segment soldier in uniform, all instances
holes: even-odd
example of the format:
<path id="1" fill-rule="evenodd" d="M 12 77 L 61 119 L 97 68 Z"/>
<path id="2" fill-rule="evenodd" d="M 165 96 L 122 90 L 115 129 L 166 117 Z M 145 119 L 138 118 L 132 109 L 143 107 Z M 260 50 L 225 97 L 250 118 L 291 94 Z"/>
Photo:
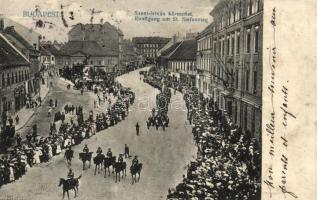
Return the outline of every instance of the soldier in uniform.
<path id="1" fill-rule="evenodd" d="M 85 153 L 89 153 L 89 149 L 87 145 L 86 143 L 83 149 L 84 154 Z"/>
<path id="2" fill-rule="evenodd" d="M 139 162 L 138 159 L 138 157 L 136 155 L 132 161 L 132 165 L 135 166 L 137 166 Z"/>
<path id="3" fill-rule="evenodd" d="M 109 148 L 107 153 L 107 157 L 111 158 L 112 157 L 112 153 L 111 148 Z"/>
<path id="4" fill-rule="evenodd" d="M 98 155 L 102 154 L 102 150 L 100 146 L 99 146 L 96 152 Z"/>
<path id="5" fill-rule="evenodd" d="M 67 176 L 69 184 L 71 184 L 71 182 L 74 178 L 74 173 L 70 167 L 68 174 L 67 175 Z"/>
<path id="6" fill-rule="evenodd" d="M 119 163 L 123 163 L 123 155 L 121 154 L 119 154 L 118 161 Z"/>

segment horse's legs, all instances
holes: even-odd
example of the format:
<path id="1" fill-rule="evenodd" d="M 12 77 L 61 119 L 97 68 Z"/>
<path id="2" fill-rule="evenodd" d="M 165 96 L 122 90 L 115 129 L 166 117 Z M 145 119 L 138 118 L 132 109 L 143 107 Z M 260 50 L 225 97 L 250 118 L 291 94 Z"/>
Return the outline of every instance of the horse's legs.
<path id="1" fill-rule="evenodd" d="M 117 182 L 117 172 L 116 174 L 116 184 Z"/>
<path id="2" fill-rule="evenodd" d="M 126 173 L 126 169 L 124 169 L 125 175 L 126 176 L 127 176 Z"/>
<path id="3" fill-rule="evenodd" d="M 68 200 L 70 200 L 69 193 L 68 189 L 67 192 Z"/>
<path id="4" fill-rule="evenodd" d="M 94 175 L 96 175 L 97 167 L 97 165 L 95 165 L 95 171 Z"/>
<path id="5" fill-rule="evenodd" d="M 121 171 L 120 173 L 119 171 L 119 177 L 118 175 L 119 179 L 119 183 L 120 181 Z"/>
<path id="6" fill-rule="evenodd" d="M 85 161 L 83 161 L 83 170 L 85 170 Z"/>
<path id="7" fill-rule="evenodd" d="M 132 177 L 132 183 L 131 184 L 135 183 L 134 182 L 133 174 L 131 175 Z"/>
<path id="8" fill-rule="evenodd" d="M 65 195 L 65 190 L 63 190 L 63 200 Z"/>
<path id="9" fill-rule="evenodd" d="M 141 173 L 139 171 L 138 175 L 139 173 L 138 181 L 139 183 Z"/>

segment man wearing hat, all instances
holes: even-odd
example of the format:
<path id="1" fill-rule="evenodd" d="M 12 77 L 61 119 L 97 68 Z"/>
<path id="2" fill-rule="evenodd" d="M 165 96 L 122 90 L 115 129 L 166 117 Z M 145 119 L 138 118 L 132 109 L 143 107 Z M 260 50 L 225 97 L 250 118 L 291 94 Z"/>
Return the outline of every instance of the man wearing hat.
<path id="1" fill-rule="evenodd" d="M 89 149 L 87 145 L 86 143 L 83 149 L 84 154 L 85 153 L 89 153 Z"/>
<path id="2" fill-rule="evenodd" d="M 112 157 L 112 153 L 111 148 L 109 148 L 107 153 L 107 157 L 110 158 Z"/>
<path id="3" fill-rule="evenodd" d="M 132 161 L 132 166 L 137 166 L 139 162 L 138 160 L 138 156 L 136 155 Z"/>
<path id="4" fill-rule="evenodd" d="M 74 173 L 71 168 L 70 168 L 67 175 L 68 180 L 66 180 L 70 183 L 68 184 L 71 184 L 71 182 L 74 178 Z"/>
<path id="5" fill-rule="evenodd" d="M 123 154 L 119 154 L 118 161 L 119 163 L 123 163 Z"/>

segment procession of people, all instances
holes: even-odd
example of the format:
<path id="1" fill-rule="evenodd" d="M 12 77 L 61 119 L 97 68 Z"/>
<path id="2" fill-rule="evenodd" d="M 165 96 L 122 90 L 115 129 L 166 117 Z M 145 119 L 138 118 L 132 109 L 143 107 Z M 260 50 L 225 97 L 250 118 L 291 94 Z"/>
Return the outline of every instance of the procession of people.
<path id="1" fill-rule="evenodd" d="M 63 111 L 57 111 L 49 128 L 49 137 L 42 137 L 38 136 L 36 123 L 32 127 L 32 131 L 26 134 L 26 140 L 22 141 L 20 134 L 17 134 L 16 139 L 16 146 L 0 159 L 0 186 L 9 183 L 18 179 L 25 174 L 28 169 L 41 163 L 49 161 L 53 156 L 58 155 L 65 149 L 65 157 L 71 165 L 71 158 L 73 155 L 68 152 L 72 152 L 71 146 L 81 143 L 83 140 L 92 136 L 97 132 L 101 131 L 115 125 L 119 122 L 125 119 L 128 114 L 129 106 L 134 103 L 135 94 L 128 88 L 124 88 L 119 83 L 115 83 L 109 88 L 105 85 L 97 91 L 102 94 L 105 90 L 109 94 L 111 93 L 116 96 L 116 100 L 105 112 L 97 114 L 95 120 L 93 117 L 93 111 L 90 112 L 88 118 L 84 120 L 83 106 L 79 105 L 72 105 L 66 104 L 63 109 Z M 57 100 L 51 100 L 52 107 L 57 106 Z M 69 123 L 65 120 L 67 115 L 71 118 Z M 56 123 L 58 122 L 61 126 L 57 129 Z"/>
<path id="2" fill-rule="evenodd" d="M 218 109 L 218 103 L 211 98 L 205 98 L 195 87 L 190 88 L 185 85 L 172 83 L 165 72 L 149 70 L 144 77 L 143 81 L 160 90 L 156 97 L 156 106 L 150 111 L 150 115 L 146 123 L 148 130 L 152 127 L 165 129 L 169 123 L 168 111 L 173 90 L 182 92 L 187 110 L 187 121 L 192 127 L 193 138 L 198 149 L 196 159 L 187 165 L 187 173 L 183 175 L 183 181 L 175 187 L 168 190 L 167 199 L 240 199 L 244 200 L 258 198 L 260 191 L 260 171 L 261 161 L 259 144 L 251 135 L 249 131 L 243 133 L 242 129 L 233 124 L 229 115 L 224 111 Z M 95 108 L 99 107 L 105 111 L 101 112 L 91 111 L 85 120 L 82 105 L 65 104 L 62 110 L 55 112 L 54 120 L 50 124 L 49 137 L 38 137 L 36 125 L 31 130 L 27 135 L 25 142 L 18 133 L 16 137 L 16 148 L 0 160 L 0 185 L 6 184 L 18 179 L 26 173 L 29 168 L 50 160 L 53 156 L 61 154 L 65 150 L 64 156 L 68 164 L 66 184 L 77 184 L 77 179 L 72 169 L 71 164 L 74 153 L 72 146 L 77 144 L 99 132 L 115 125 L 126 118 L 129 113 L 129 107 L 135 102 L 135 93 L 129 89 L 116 82 L 109 87 L 105 84 L 98 82 L 91 87 L 91 91 L 95 96 Z M 130 171 L 132 175 L 132 183 L 137 182 L 136 175 L 141 173 L 142 165 L 136 155 L 132 156 L 128 144 L 123 145 L 123 151 L 115 155 L 110 148 L 100 146 L 93 152 L 86 144 L 79 156 L 83 163 L 83 170 L 87 169 L 84 162 L 93 160 L 95 167 L 95 174 L 99 170 L 99 166 L 103 169 L 105 178 L 108 171 L 110 176 L 109 165 L 113 168 L 117 181 L 117 172 L 119 181 L 121 175 L 126 171 L 126 159 L 131 159 Z M 138 120 L 135 124 L 136 135 L 139 136 L 142 124 Z M 61 125 L 58 129 L 57 123 Z M 86 88 L 85 84 L 81 86 Z"/>
<path id="3" fill-rule="evenodd" d="M 168 72 L 156 69 L 152 69 L 145 73 L 144 82 L 145 82 L 160 90 L 165 87 L 170 87 L 174 92 L 178 91 L 182 93 L 187 109 L 187 118 L 188 124 L 192 126 L 192 130 L 193 138 L 198 149 L 196 159 L 188 164 L 187 169 L 187 174 L 183 176 L 183 181 L 174 188 L 170 188 L 168 191 L 167 199 L 217 199 L 221 200 L 228 199 L 238 199 L 240 200 L 259 199 L 260 195 L 261 161 L 260 148 L 258 141 L 252 137 L 250 131 L 243 132 L 241 128 L 234 125 L 230 117 L 226 111 L 223 111 L 218 108 L 218 103 L 211 98 L 206 98 L 194 87 L 189 87 L 186 83 L 176 82 L 169 76 Z"/>

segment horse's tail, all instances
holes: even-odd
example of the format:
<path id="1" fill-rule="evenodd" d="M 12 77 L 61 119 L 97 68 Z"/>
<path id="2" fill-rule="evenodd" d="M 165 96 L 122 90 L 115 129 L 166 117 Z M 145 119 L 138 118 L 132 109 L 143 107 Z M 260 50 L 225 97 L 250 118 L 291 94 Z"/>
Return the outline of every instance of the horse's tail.
<path id="1" fill-rule="evenodd" d="M 139 172 L 141 172 L 143 165 L 141 162 L 139 165 Z"/>

